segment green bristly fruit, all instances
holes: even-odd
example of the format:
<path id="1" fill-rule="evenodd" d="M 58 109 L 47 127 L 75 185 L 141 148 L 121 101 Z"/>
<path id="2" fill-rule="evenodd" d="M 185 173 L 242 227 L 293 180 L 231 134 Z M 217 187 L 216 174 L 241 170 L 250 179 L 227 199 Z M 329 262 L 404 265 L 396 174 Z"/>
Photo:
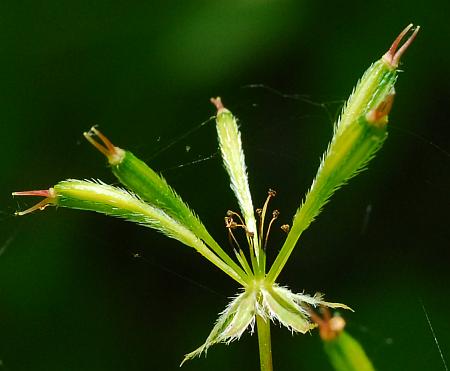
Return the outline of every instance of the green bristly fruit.
<path id="1" fill-rule="evenodd" d="M 381 147 L 387 136 L 388 115 L 391 109 L 395 93 L 394 87 L 398 72 L 397 68 L 401 56 L 414 39 L 419 30 L 418 26 L 408 40 L 399 48 L 400 42 L 413 26 L 409 25 L 396 39 L 387 53 L 379 60 L 370 66 L 358 83 L 344 107 L 340 118 L 335 126 L 333 137 L 323 157 L 316 176 L 304 200 L 294 216 L 293 223 L 287 238 L 281 250 L 267 275 L 267 279 L 271 282 L 275 281 L 286 263 L 300 236 L 317 216 L 333 194 L 338 189 L 354 176 L 366 168 L 367 164 Z"/>
<path id="2" fill-rule="evenodd" d="M 167 183 L 165 179 L 159 175 L 144 162 L 138 158 L 129 151 L 117 147 L 97 129 L 94 126 L 89 132 L 83 133 L 87 140 L 102 153 L 106 156 L 110 165 L 112 172 L 123 185 L 132 191 L 143 200 L 152 205 L 163 210 L 174 219 L 177 220 L 202 240 L 224 261 L 242 278 L 239 282 L 246 281 L 246 273 L 229 257 L 212 237 L 198 217 L 181 198 Z M 94 137 L 98 137 L 102 143 L 95 141 Z"/>
<path id="3" fill-rule="evenodd" d="M 335 338 L 328 341 L 324 341 L 324 348 L 335 371 L 376 371 L 361 345 L 351 336 L 347 332 L 343 331 Z"/>

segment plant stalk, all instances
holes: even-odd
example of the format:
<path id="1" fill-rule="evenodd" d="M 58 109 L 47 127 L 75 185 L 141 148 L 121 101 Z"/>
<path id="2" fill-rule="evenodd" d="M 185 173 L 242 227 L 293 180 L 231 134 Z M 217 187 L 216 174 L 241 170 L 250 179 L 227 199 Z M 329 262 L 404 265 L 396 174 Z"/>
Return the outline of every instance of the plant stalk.
<path id="1" fill-rule="evenodd" d="M 256 317 L 258 338 L 260 359 L 260 363 L 261 371 L 273 371 L 272 358 L 271 344 L 270 325 L 270 320 L 257 315 Z"/>

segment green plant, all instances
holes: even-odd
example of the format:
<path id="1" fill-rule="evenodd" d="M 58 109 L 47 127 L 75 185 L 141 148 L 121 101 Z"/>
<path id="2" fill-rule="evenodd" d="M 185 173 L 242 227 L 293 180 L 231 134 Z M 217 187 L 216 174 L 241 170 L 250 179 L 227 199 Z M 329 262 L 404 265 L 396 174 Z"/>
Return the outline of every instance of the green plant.
<path id="1" fill-rule="evenodd" d="M 270 331 L 270 320 L 276 320 L 293 332 L 307 333 L 321 323 L 312 311 L 313 307 L 351 309 L 345 305 L 324 301 L 321 293 L 311 296 L 301 293 L 294 293 L 276 282 L 300 236 L 317 216 L 336 190 L 365 168 L 386 139 L 388 116 L 392 106 L 400 58 L 416 36 L 419 26 L 401 46 L 402 39 L 413 29 L 411 24 L 404 29 L 381 59 L 371 65 L 358 83 L 342 111 L 341 116 L 335 126 L 332 139 L 323 157 L 317 174 L 308 192 L 294 216 L 291 228 L 284 226 L 287 237 L 270 269 L 266 260 L 266 247 L 270 230 L 279 212 L 273 211 L 270 223 L 266 223 L 269 202 L 276 194 L 270 189 L 263 207 L 255 212 L 250 191 L 240 133 L 235 117 L 223 105 L 219 97 L 211 100 L 217 109 L 216 121 L 219 144 L 225 167 L 231 179 L 231 187 L 237 198 L 241 214 L 230 210 L 224 219 L 230 237 L 234 243 L 235 260 L 225 252 L 209 233 L 197 216 L 167 183 L 164 179 L 130 152 L 115 146 L 100 132 L 95 128 L 84 134 L 88 141 L 106 156 L 114 174 L 127 189 L 110 186 L 100 181 L 72 180 L 63 181 L 48 190 L 13 192 L 19 196 L 41 196 L 45 199 L 28 210 L 16 213 L 21 216 L 50 205 L 93 211 L 122 218 L 155 229 L 191 247 L 241 285 L 243 290 L 232 300 L 221 314 L 204 344 L 192 352 L 186 355 L 182 363 L 205 352 L 211 345 L 221 342 L 228 343 L 239 338 L 247 328 L 257 326 L 260 354 L 261 370 L 272 370 Z M 247 249 L 242 249 L 233 232 L 238 229 L 243 231 L 247 244 Z M 355 344 L 343 335 L 342 349 L 352 352 Z"/>

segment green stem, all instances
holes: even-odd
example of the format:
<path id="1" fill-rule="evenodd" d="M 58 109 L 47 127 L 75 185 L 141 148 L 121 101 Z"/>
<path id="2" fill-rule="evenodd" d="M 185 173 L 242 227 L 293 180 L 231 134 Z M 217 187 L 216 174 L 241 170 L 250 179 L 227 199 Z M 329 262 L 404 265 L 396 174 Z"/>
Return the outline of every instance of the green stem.
<path id="1" fill-rule="evenodd" d="M 272 360 L 271 342 L 270 327 L 270 320 L 257 315 L 256 317 L 257 325 L 258 341 L 259 345 L 260 361 L 261 371 L 273 371 Z"/>

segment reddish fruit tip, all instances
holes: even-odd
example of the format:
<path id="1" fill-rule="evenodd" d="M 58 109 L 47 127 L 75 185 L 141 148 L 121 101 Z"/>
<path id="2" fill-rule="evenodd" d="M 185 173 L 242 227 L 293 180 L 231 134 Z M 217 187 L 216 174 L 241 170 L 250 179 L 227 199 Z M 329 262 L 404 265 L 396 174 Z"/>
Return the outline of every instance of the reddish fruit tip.
<path id="1" fill-rule="evenodd" d="M 50 190 L 35 190 L 31 191 L 23 191 L 13 192 L 12 195 L 15 196 L 35 196 L 50 197 Z"/>
<path id="2" fill-rule="evenodd" d="M 14 196 L 33 196 L 44 197 L 46 198 L 30 208 L 23 211 L 17 212 L 15 214 L 20 216 L 28 214 L 37 210 L 43 210 L 50 205 L 55 204 L 56 199 L 56 195 L 54 190 L 55 189 L 51 188 L 47 190 L 21 191 L 11 193 Z"/>
<path id="3" fill-rule="evenodd" d="M 118 147 L 114 146 L 114 144 L 94 126 L 87 132 L 83 133 L 84 137 L 97 149 L 108 158 L 109 164 L 114 165 L 118 164 L 123 160 L 124 151 Z M 93 137 L 97 137 L 101 142 L 96 141 Z"/>
<path id="4" fill-rule="evenodd" d="M 218 98 L 212 98 L 210 99 L 211 103 L 213 103 L 216 108 L 218 112 L 216 113 L 218 113 L 222 112 L 225 108 L 223 105 L 223 104 L 220 97 L 216 97 Z"/>
<path id="5" fill-rule="evenodd" d="M 401 58 L 404 53 L 412 43 L 420 29 L 420 25 L 416 27 L 410 37 L 405 41 L 400 48 L 400 44 L 403 38 L 407 35 L 409 31 L 413 29 L 413 24 L 409 24 L 397 37 L 394 41 L 387 53 L 384 54 L 383 59 L 387 64 L 393 68 L 397 68 L 399 64 Z"/>

